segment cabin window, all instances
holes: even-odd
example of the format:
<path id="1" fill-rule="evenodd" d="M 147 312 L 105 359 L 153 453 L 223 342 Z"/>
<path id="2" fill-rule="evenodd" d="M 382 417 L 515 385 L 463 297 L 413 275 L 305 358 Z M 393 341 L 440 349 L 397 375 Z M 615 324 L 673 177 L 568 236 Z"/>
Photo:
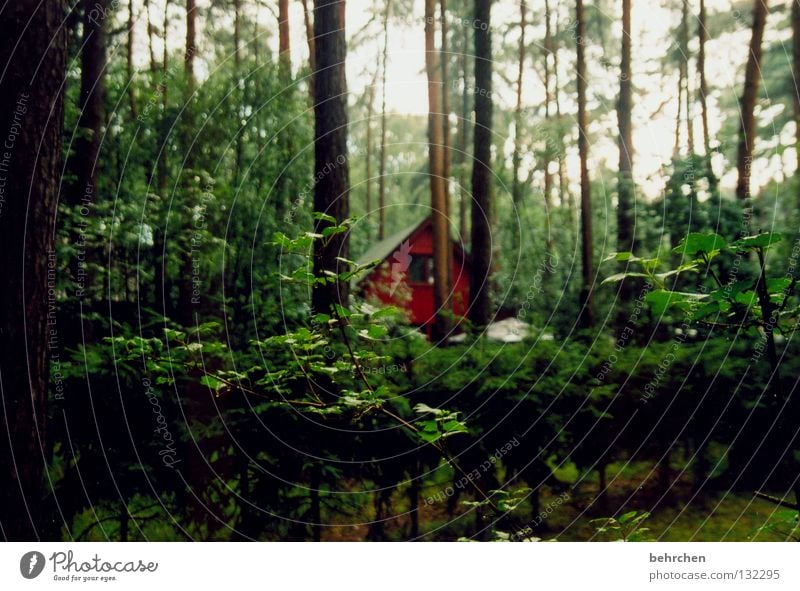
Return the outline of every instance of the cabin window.
<path id="1" fill-rule="evenodd" d="M 433 283 L 433 258 L 430 256 L 423 256 L 415 255 L 411 261 L 408 270 L 408 279 L 410 283 Z"/>

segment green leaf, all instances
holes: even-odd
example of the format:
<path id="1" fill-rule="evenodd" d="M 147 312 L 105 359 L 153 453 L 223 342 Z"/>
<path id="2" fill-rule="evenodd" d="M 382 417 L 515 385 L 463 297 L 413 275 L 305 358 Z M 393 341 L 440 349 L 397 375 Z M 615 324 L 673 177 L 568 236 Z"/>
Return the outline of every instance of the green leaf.
<path id="1" fill-rule="evenodd" d="M 717 254 L 720 250 L 726 248 L 727 244 L 724 238 L 715 233 L 689 233 L 686 237 L 682 239 L 678 246 L 672 250 L 676 253 L 696 257 L 702 254 L 711 255 Z"/>
<path id="2" fill-rule="evenodd" d="M 200 379 L 201 384 L 208 387 L 218 393 L 225 385 L 225 383 L 213 376 L 208 375 L 204 375 Z"/>
<path id="3" fill-rule="evenodd" d="M 754 248 L 767 248 L 783 239 L 782 235 L 778 233 L 768 232 L 760 234 L 745 237 L 733 243 L 733 244 L 730 246 L 741 250 Z"/>

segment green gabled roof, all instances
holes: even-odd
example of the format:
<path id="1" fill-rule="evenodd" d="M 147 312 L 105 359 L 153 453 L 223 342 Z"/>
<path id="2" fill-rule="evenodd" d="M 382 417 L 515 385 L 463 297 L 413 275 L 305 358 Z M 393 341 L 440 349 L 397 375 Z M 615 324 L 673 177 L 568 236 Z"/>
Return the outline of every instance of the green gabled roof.
<path id="1" fill-rule="evenodd" d="M 427 221 L 429 216 L 426 217 L 403 229 L 393 234 L 372 246 L 363 254 L 358 258 L 356 262 L 361 265 L 377 260 L 383 261 L 391 255 L 403 241 L 410 237 L 423 223 Z"/>

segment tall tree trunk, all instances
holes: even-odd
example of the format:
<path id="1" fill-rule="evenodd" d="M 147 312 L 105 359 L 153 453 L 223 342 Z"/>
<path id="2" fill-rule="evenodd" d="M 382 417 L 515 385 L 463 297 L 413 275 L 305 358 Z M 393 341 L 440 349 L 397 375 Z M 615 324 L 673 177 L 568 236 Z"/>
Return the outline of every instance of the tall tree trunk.
<path id="1" fill-rule="evenodd" d="M 314 77 L 315 149 L 315 162 L 314 211 L 332 216 L 339 224 L 349 217 L 349 168 L 347 152 L 348 123 L 346 98 L 347 86 L 345 70 L 346 48 L 345 23 L 345 0 L 314 0 L 315 73 Z M 328 272 L 340 274 L 347 270 L 336 257 L 349 258 L 349 244 L 348 233 L 340 233 L 328 238 L 314 242 L 314 273 L 318 278 Z M 347 305 L 349 288 L 348 281 L 338 281 L 331 283 L 314 285 L 312 296 L 312 307 L 315 312 L 327 314 L 334 304 Z M 320 219 L 316 223 L 316 232 L 321 234 L 330 223 Z"/>
<path id="2" fill-rule="evenodd" d="M 471 323 L 478 329 L 486 326 L 490 319 L 490 270 L 492 250 L 491 222 L 492 216 L 491 173 L 492 117 L 493 112 L 492 91 L 491 0 L 474 0 L 475 85 L 478 90 L 475 94 L 475 116 L 472 183 L 473 199 L 471 221 L 471 232 L 472 272 L 470 290 L 470 306 L 468 316 Z"/>
<path id="3" fill-rule="evenodd" d="M 386 144 L 387 132 L 386 92 L 387 84 L 387 72 L 389 29 L 388 24 L 391 7 L 391 1 L 387 0 L 384 11 L 383 20 L 383 47 L 381 61 L 381 128 L 379 164 L 379 195 L 378 199 L 379 219 L 378 236 L 379 240 L 383 240 L 385 236 L 385 216 L 386 164 L 387 148 Z"/>
<path id="4" fill-rule="evenodd" d="M 278 0 L 279 14 L 278 18 L 279 24 L 279 60 L 281 69 L 285 73 L 291 73 L 291 54 L 290 41 L 289 18 L 289 0 Z"/>
<path id="5" fill-rule="evenodd" d="M 93 203 L 96 190 L 96 181 L 104 115 L 106 50 L 105 30 L 108 25 L 107 20 L 108 0 L 83 0 L 83 34 L 81 54 L 80 115 L 78 121 L 79 132 L 74 142 L 74 153 L 70 167 L 76 178 L 76 184 L 68 200 L 71 204 L 77 204 L 87 198 Z"/>
<path id="6" fill-rule="evenodd" d="M 433 229 L 434 304 L 435 316 L 432 328 L 432 339 L 438 343 L 446 337 L 448 330 L 448 324 L 445 312 L 449 306 L 449 240 L 446 195 L 446 186 L 444 180 L 444 151 L 441 66 L 438 62 L 435 44 L 436 0 L 425 0 L 425 50 L 429 109 L 428 128 L 429 172 Z"/>
<path id="7" fill-rule="evenodd" d="M 682 0 L 681 42 L 682 64 L 683 72 L 685 104 L 686 118 L 688 155 L 692 155 L 695 153 L 694 138 L 694 121 L 692 109 L 692 105 L 693 99 L 690 87 L 689 63 L 690 59 L 689 48 L 689 5 L 688 0 Z"/>
<path id="8" fill-rule="evenodd" d="M 462 45 L 460 55 L 460 68 L 462 80 L 461 113 L 459 119 L 458 133 L 459 151 L 459 183 L 460 187 L 459 208 L 459 232 L 461 241 L 468 244 L 469 239 L 467 229 L 468 204 L 470 199 L 470 195 L 467 186 L 467 165 L 468 159 L 467 154 L 469 137 L 469 127 L 471 116 L 470 95 L 468 81 L 468 63 L 469 27 L 463 27 Z"/>
<path id="9" fill-rule="evenodd" d="M 708 89 L 705 68 L 705 48 L 707 37 L 705 0 L 700 0 L 698 23 L 698 36 L 699 44 L 697 60 L 697 67 L 699 78 L 699 96 L 701 111 L 701 117 L 703 133 L 703 139 L 704 153 L 709 160 L 711 156 L 707 101 Z M 710 161 L 707 165 L 710 174 Z"/>
<path id="10" fill-rule="evenodd" d="M 373 187 L 373 171 L 372 167 L 373 157 L 373 126 L 372 121 L 375 109 L 375 98 L 377 81 L 379 70 L 376 69 L 367 93 L 366 152 L 365 156 L 366 166 L 365 199 L 365 212 L 367 216 L 371 215 L 373 204 L 372 185 Z M 371 242 L 372 233 L 368 224 L 367 229 L 367 240 Z"/>
<path id="11" fill-rule="evenodd" d="M 567 211 L 567 217 L 571 230 L 574 226 L 574 217 L 575 206 L 574 199 L 566 178 L 565 162 L 565 158 L 563 150 L 563 137 L 561 135 L 559 145 L 560 152 L 558 156 L 559 198 L 559 202 L 562 207 L 566 207 Z M 556 110 L 556 116 L 561 122 L 562 113 L 561 109 L 559 59 L 560 47 L 556 46 L 553 51 L 554 87 L 554 98 Z M 555 22 L 555 38 L 560 39 L 559 13 L 557 10 Z"/>
<path id="12" fill-rule="evenodd" d="M 755 124 L 754 109 L 758 94 L 763 35 L 767 16 L 767 0 L 754 0 L 752 33 L 745 73 L 744 89 L 740 102 L 741 121 L 740 134 L 737 152 L 737 168 L 738 176 L 736 190 L 737 197 L 742 200 L 750 198 L 750 170 L 756 133 Z"/>
<path id="13" fill-rule="evenodd" d="M 0 38 L 0 61 L 5 69 L 0 80 L 0 127 L 4 135 L 5 146 L 0 159 L 0 173 L 4 181 L 0 194 L 0 265 L 4 272 L 4 288 L 0 290 L 0 378 L 2 429 L 0 447 L 0 536 L 7 541 L 38 541 L 42 518 L 42 500 L 46 494 L 43 478 L 45 464 L 51 459 L 47 444 L 46 411 L 49 355 L 48 348 L 56 344 L 57 339 L 48 306 L 54 306 L 55 275 L 54 232 L 58 199 L 64 111 L 63 92 L 67 60 L 66 3 L 62 1 L 38 2 L 27 0 L 7 4 L 3 12 L 4 33 Z"/>
<path id="14" fill-rule="evenodd" d="M 135 91 L 135 87 L 133 83 L 134 75 L 134 68 L 133 59 L 135 35 L 135 22 L 134 5 L 133 0 L 128 0 L 128 23 L 126 55 L 127 84 L 127 91 L 131 113 L 134 120 L 138 117 L 138 110 Z"/>
<path id="15" fill-rule="evenodd" d="M 196 50 L 196 0 L 186 0 L 186 33 L 185 66 L 188 91 L 189 97 L 193 93 L 195 84 L 195 70 L 194 66 Z"/>
<path id="16" fill-rule="evenodd" d="M 684 71 L 683 66 L 681 63 L 679 66 L 678 93 L 677 100 L 677 107 L 675 125 L 675 132 L 673 152 L 673 159 L 679 156 L 681 148 L 681 134 L 682 112 L 683 105 Z"/>
<path id="17" fill-rule="evenodd" d="M 585 21 L 583 0 L 576 1 L 577 73 L 578 117 L 579 136 L 578 142 L 580 165 L 581 223 L 582 283 L 579 302 L 580 309 L 579 326 L 583 328 L 588 328 L 592 326 L 594 321 L 592 308 L 593 274 L 592 216 L 591 205 L 591 189 L 588 171 L 588 150 L 586 98 L 585 26 Z"/>
<path id="18" fill-rule="evenodd" d="M 629 252 L 633 250 L 635 236 L 634 221 L 634 207 L 635 191 L 633 179 L 632 98 L 631 33 L 631 0 L 622 0 L 622 39 L 620 73 L 620 88 L 617 106 L 617 111 L 619 134 L 618 141 L 619 153 L 617 222 L 618 228 L 617 247 L 619 252 Z M 622 282 L 619 291 L 619 297 L 624 302 L 629 302 L 632 292 L 628 282 Z"/>
<path id="19" fill-rule="evenodd" d="M 552 41 L 550 11 L 549 0 L 545 0 L 545 35 L 543 51 L 545 92 L 545 98 L 544 102 L 545 110 L 545 121 L 549 123 L 550 119 L 551 85 L 551 80 L 550 57 L 552 53 Z M 545 154 L 543 165 L 544 179 L 544 197 L 548 230 L 547 235 L 547 251 L 549 252 L 551 247 L 550 218 L 552 210 L 551 198 L 552 196 L 552 176 L 549 169 L 550 159 L 551 141 L 546 141 Z"/>
<path id="20" fill-rule="evenodd" d="M 241 62 L 241 0 L 234 0 L 234 64 L 237 74 L 239 73 Z"/>
<path id="21" fill-rule="evenodd" d="M 527 23 L 526 19 L 527 7 L 525 0 L 520 1 L 520 36 L 518 46 L 517 74 L 516 85 L 516 97 L 514 115 L 514 144 L 512 156 L 512 199 L 517 216 L 522 199 L 522 184 L 519 178 L 521 160 L 522 116 L 522 99 L 524 75 L 524 65 L 526 54 L 526 33 Z M 545 62 L 545 94 L 549 93 L 547 63 Z M 547 51 L 545 42 L 545 60 Z M 515 242 L 518 237 L 515 232 Z"/>
<path id="22" fill-rule="evenodd" d="M 450 181 L 452 170 L 452 142 L 450 126 L 450 115 L 451 111 L 450 102 L 449 61 L 450 57 L 449 52 L 447 17 L 447 0 L 440 0 L 441 40 L 440 46 L 442 102 L 443 151 L 443 178 L 445 194 L 446 213 L 449 221 L 450 213 Z M 449 257 L 452 249 L 447 248 Z"/>

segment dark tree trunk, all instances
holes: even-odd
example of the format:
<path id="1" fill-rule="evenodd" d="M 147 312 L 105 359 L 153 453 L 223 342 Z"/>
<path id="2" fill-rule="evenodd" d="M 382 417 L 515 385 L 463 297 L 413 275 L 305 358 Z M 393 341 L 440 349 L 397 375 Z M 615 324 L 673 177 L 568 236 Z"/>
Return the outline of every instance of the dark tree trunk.
<path id="1" fill-rule="evenodd" d="M 135 92 L 135 87 L 133 83 L 134 75 L 134 69 L 133 58 L 135 34 L 135 22 L 134 5 L 133 0 L 128 0 L 128 21 L 127 25 L 128 29 L 127 34 L 126 60 L 127 78 L 128 85 L 127 90 L 131 115 L 135 120 L 138 116 L 138 110 Z"/>
<path id="2" fill-rule="evenodd" d="M 54 228 L 57 211 L 64 109 L 63 96 L 67 58 L 66 3 L 62 1 L 38 2 L 34 0 L 21 0 L 8 4 L 3 11 L 4 33 L 0 38 L 0 61 L 5 69 L 0 80 L 0 129 L 4 135 L 5 148 L 0 156 L 0 174 L 4 182 L 0 189 L 0 266 L 4 271 L 4 287 L 0 292 L 0 388 L 3 400 L 0 410 L 3 422 L 0 442 L 0 536 L 8 541 L 30 541 L 39 539 L 44 488 L 43 469 L 50 456 L 46 438 L 46 411 L 49 355 L 48 348 L 56 343 L 58 338 L 49 307 L 55 305 L 55 279 Z"/>
<path id="3" fill-rule="evenodd" d="M 580 309 L 579 326 L 583 328 L 591 327 L 594 321 L 592 307 L 593 265 L 592 223 L 591 200 L 591 189 L 588 171 L 588 150 L 586 98 L 585 25 L 584 9 L 583 0 L 577 0 L 576 7 L 577 67 L 578 121 L 579 132 L 578 143 L 580 163 L 581 223 L 582 283 L 579 302 Z"/>
<path id="4" fill-rule="evenodd" d="M 107 20 L 108 0 L 83 0 L 83 34 L 81 56 L 80 114 L 78 122 L 79 131 L 74 142 L 70 168 L 76 179 L 76 185 L 67 197 L 67 202 L 75 205 L 86 199 L 90 203 L 94 201 L 98 163 L 104 115 L 106 50 L 105 31 L 108 25 Z"/>
<path id="5" fill-rule="evenodd" d="M 632 102 L 631 32 L 631 0 L 622 0 L 622 40 L 620 74 L 620 89 L 617 107 L 619 134 L 618 140 L 619 150 L 618 195 L 617 222 L 618 226 L 617 249 L 621 252 L 632 252 L 634 245 L 635 234 L 634 223 L 634 205 L 635 193 L 633 177 Z M 630 300 L 632 292 L 629 282 L 622 281 L 619 291 L 619 297 L 624 303 Z"/>
<path id="6" fill-rule="evenodd" d="M 459 165 L 459 178 L 460 192 L 459 205 L 459 228 L 460 240 L 468 245 L 467 224 L 468 209 L 467 207 L 470 197 L 467 185 L 467 165 L 468 159 L 467 155 L 469 130 L 471 115 L 470 96 L 468 82 L 468 63 L 469 27 L 463 27 L 462 45 L 460 53 L 460 66 L 462 81 L 461 112 L 459 119 L 458 132 L 459 153 L 458 157 Z"/>
<path id="7" fill-rule="evenodd" d="M 345 0 L 315 0 L 314 7 L 315 59 L 316 68 L 314 76 L 315 148 L 315 170 L 314 211 L 331 216 L 341 223 L 349 216 L 349 167 L 347 157 L 347 86 L 345 72 L 346 42 L 345 29 Z M 327 271 L 339 274 L 347 270 L 336 258 L 349 258 L 349 242 L 347 233 L 340 233 L 329 238 L 314 241 L 314 275 L 320 277 Z M 312 307 L 315 312 L 327 313 L 334 304 L 347 305 L 349 285 L 347 281 L 337 281 L 332 283 L 315 285 L 312 294 Z M 321 234 L 331 224 L 323 220 L 316 220 L 316 232 Z"/>
<path id="8" fill-rule="evenodd" d="M 190 96 L 193 91 L 195 84 L 195 70 L 194 65 L 196 50 L 196 0 L 186 0 L 186 37 L 185 60 L 185 67 L 187 79 L 187 86 Z"/>
<path id="9" fill-rule="evenodd" d="M 737 168 L 738 176 L 736 190 L 737 197 L 742 200 L 750 198 L 750 171 L 754 143 L 756 134 L 754 110 L 758 94 L 762 48 L 762 42 L 767 15 L 767 0 L 754 0 L 752 33 L 745 73 L 744 89 L 740 102 L 740 134 L 737 152 Z"/>
<path id="10" fill-rule="evenodd" d="M 448 252 L 450 247 L 447 215 L 446 186 L 444 176 L 444 150 L 441 67 L 437 59 L 435 44 L 436 0 L 425 0 L 425 40 L 427 83 L 429 106 L 428 129 L 429 175 L 433 229 L 434 304 L 435 316 L 432 328 L 432 340 L 438 343 L 446 337 L 448 330 L 448 324 L 445 312 L 449 307 L 449 257 Z"/>
<path id="11" fill-rule="evenodd" d="M 442 101 L 443 152 L 443 176 L 446 211 L 447 218 L 450 219 L 450 181 L 452 169 L 452 142 L 450 126 L 450 87 L 448 62 L 450 58 L 449 52 L 447 18 L 447 0 L 440 0 L 441 40 L 440 50 Z M 448 247 L 448 269 L 451 264 L 450 249 Z M 448 243 L 449 241 L 449 230 L 448 232 Z"/>
<path id="12" fill-rule="evenodd" d="M 478 90 L 475 94 L 475 115 L 472 184 L 473 198 L 471 220 L 471 232 L 472 272 L 470 290 L 470 306 L 468 316 L 471 323 L 478 329 L 487 325 L 490 319 L 490 291 L 489 286 L 492 249 L 491 222 L 492 216 L 491 173 L 492 117 L 493 112 L 492 91 L 492 55 L 490 14 L 491 10 L 491 0 L 475 0 L 474 7 L 475 85 Z"/>

